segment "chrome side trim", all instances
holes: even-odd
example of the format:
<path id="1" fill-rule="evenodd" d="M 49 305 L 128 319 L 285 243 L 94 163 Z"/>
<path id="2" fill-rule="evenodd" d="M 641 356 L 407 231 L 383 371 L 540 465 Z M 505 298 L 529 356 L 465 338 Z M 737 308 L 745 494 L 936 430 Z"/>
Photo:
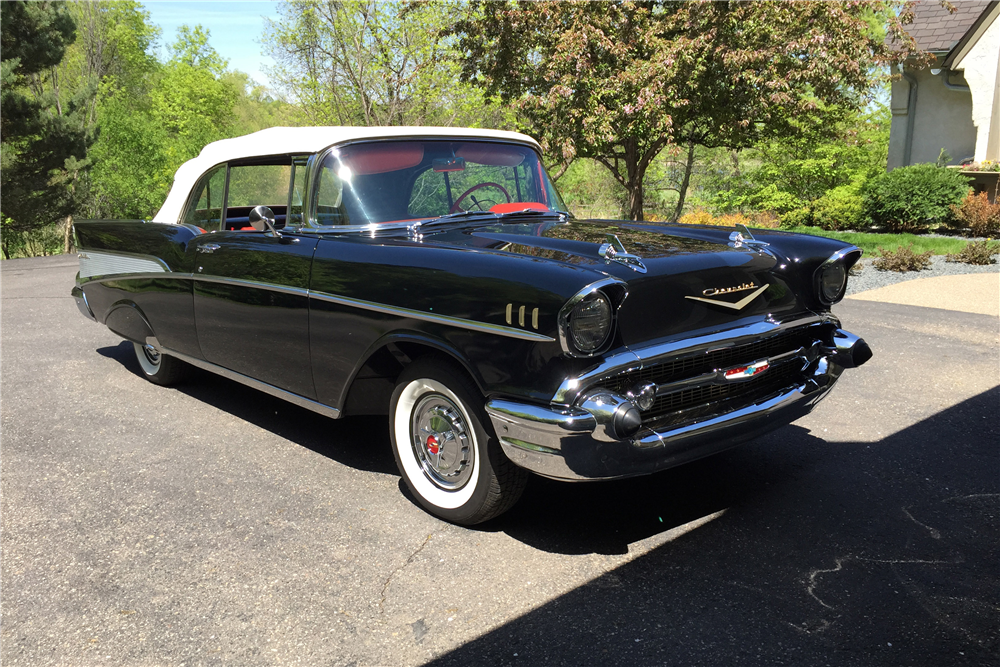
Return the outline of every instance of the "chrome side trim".
<path id="1" fill-rule="evenodd" d="M 306 289 L 293 287 L 258 281 L 242 279 L 229 278 L 210 275 L 194 274 L 192 276 L 195 281 L 255 288 L 260 289 L 306 297 L 310 296 L 310 291 Z"/>
<path id="2" fill-rule="evenodd" d="M 362 309 L 377 312 L 450 326 L 525 340 L 541 342 L 554 342 L 554 338 L 540 334 L 515 328 L 449 316 L 429 313 L 400 307 L 392 306 L 341 296 L 315 291 L 310 291 L 310 297 L 323 301 Z"/>
<path id="3" fill-rule="evenodd" d="M 86 250 L 78 253 L 80 264 L 80 278 L 86 278 L 119 274 L 137 274 L 170 272 L 170 269 L 162 259 L 149 255 L 143 255 L 124 252 L 113 252 L 90 250 Z"/>
<path id="4" fill-rule="evenodd" d="M 740 327 L 718 331 L 693 338 L 686 338 L 641 348 L 629 349 L 609 356 L 597 366 L 577 377 L 564 380 L 553 396 L 552 404 L 571 406 L 583 389 L 594 383 L 624 372 L 638 370 L 653 365 L 672 356 L 682 356 L 712 349 L 736 346 L 764 336 L 773 335 L 784 330 L 817 324 L 832 323 L 839 326 L 839 321 L 828 315 L 816 315 L 782 323 L 764 320 Z"/>
<path id="5" fill-rule="evenodd" d="M 158 280 L 169 279 L 191 279 L 194 275 L 189 273 L 169 272 L 163 273 L 142 273 L 114 276 L 96 276 L 81 283 L 86 284 L 112 282 L 118 282 L 124 280 L 131 280 L 154 279 Z"/>
<path id="6" fill-rule="evenodd" d="M 338 409 L 301 396 L 209 362 L 189 356 L 167 348 L 160 348 L 161 353 L 174 357 L 187 363 L 258 390 L 278 398 L 334 419 L 338 418 L 342 412 Z"/>
<path id="7" fill-rule="evenodd" d="M 128 279 L 140 279 L 183 278 L 203 282 L 249 287 L 306 297 L 356 308 L 471 330 L 524 340 L 539 342 L 555 342 L 554 338 L 541 334 L 516 328 L 393 306 L 317 291 L 250 280 L 230 278 L 208 275 L 185 273 L 153 274 L 144 273 L 128 275 Z M 86 282 L 101 283 L 122 280 L 122 277 L 110 276 L 102 276 Z"/>

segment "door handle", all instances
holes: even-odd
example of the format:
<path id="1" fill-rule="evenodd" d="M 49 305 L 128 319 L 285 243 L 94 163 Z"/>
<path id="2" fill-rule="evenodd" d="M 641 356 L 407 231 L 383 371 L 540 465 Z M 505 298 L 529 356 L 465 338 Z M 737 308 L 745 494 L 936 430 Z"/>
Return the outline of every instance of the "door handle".
<path id="1" fill-rule="evenodd" d="M 212 253 L 217 250 L 222 246 L 212 243 L 208 244 L 201 245 L 197 247 L 197 251 L 201 253 Z"/>

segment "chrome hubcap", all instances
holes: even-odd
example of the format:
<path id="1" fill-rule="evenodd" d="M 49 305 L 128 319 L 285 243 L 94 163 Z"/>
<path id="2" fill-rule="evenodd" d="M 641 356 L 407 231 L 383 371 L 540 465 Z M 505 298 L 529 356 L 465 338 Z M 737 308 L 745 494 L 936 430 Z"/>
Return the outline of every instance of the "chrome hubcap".
<path id="1" fill-rule="evenodd" d="M 411 425 L 411 442 L 415 456 L 427 478 L 438 487 L 451 491 L 459 489 L 467 483 L 472 473 L 475 453 L 472 448 L 467 425 L 458 407 L 446 397 L 439 394 L 431 394 L 421 399 L 413 409 Z"/>
<path id="2" fill-rule="evenodd" d="M 150 345 L 144 345 L 142 348 L 145 356 L 150 363 L 154 365 L 158 365 L 160 360 L 160 354 Z"/>

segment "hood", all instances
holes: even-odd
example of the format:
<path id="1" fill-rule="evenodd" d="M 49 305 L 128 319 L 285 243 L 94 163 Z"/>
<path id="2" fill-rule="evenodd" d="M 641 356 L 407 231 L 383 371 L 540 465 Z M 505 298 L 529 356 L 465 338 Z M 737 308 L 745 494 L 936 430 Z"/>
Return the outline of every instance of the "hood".
<path id="1" fill-rule="evenodd" d="M 596 280 L 611 275 L 627 283 L 628 295 L 618 310 L 619 331 L 623 345 L 640 345 L 683 332 L 721 326 L 752 316 L 782 315 L 807 309 L 795 296 L 797 279 L 777 252 L 730 246 L 727 238 L 732 229 L 677 226 L 614 221 L 573 221 L 569 223 L 538 222 L 497 224 L 446 231 L 424 242 L 466 246 L 553 261 L 593 269 Z M 615 261 L 608 261 L 597 253 L 610 234 L 616 235 L 627 253 L 638 256 L 647 270 L 643 274 Z"/>

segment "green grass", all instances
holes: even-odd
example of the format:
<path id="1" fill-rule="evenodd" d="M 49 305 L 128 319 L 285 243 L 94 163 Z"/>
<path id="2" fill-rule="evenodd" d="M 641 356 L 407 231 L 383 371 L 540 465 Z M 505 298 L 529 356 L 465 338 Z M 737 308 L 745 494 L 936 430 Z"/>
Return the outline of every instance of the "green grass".
<path id="1" fill-rule="evenodd" d="M 879 246 L 888 250 L 894 250 L 901 246 L 913 244 L 913 250 L 918 253 L 930 251 L 935 255 L 941 255 L 957 253 L 967 245 L 967 240 L 956 238 L 945 238 L 929 237 L 913 234 L 888 234 L 876 233 L 827 231 L 814 227 L 801 226 L 786 230 L 792 232 L 810 234 L 840 240 L 854 245 L 862 249 L 866 257 L 877 256 Z"/>

